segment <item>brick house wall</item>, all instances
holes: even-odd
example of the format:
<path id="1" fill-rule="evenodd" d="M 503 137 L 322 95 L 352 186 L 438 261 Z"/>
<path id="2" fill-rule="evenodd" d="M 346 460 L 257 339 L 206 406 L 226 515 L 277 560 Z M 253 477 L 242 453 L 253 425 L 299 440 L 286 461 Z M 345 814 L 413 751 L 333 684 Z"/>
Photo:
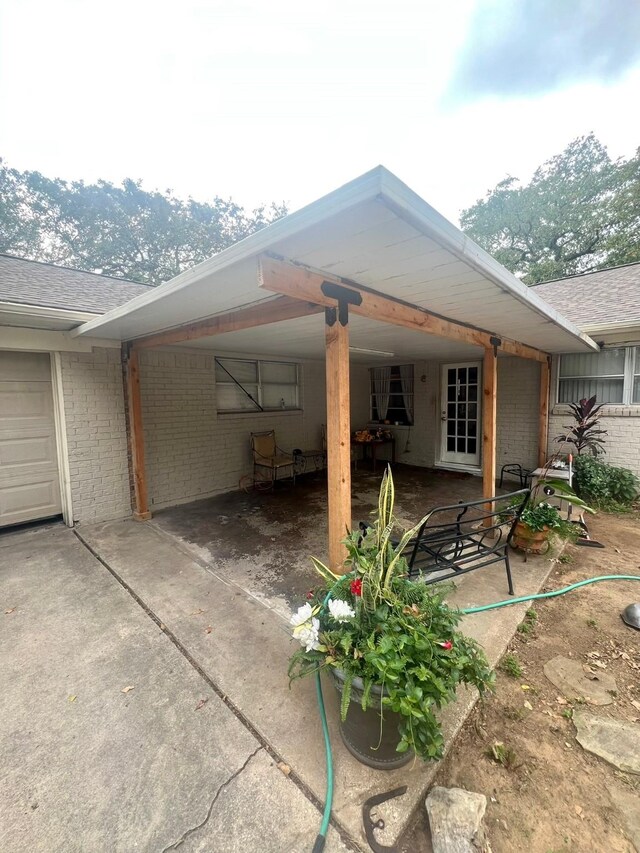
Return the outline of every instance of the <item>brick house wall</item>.
<path id="1" fill-rule="evenodd" d="M 287 452 L 296 447 L 307 449 L 321 448 L 321 425 L 326 421 L 325 382 L 325 362 L 302 361 L 302 410 L 294 412 L 245 413 L 237 414 L 218 412 L 216 406 L 214 353 L 189 350 L 146 350 L 141 353 L 140 371 L 147 474 L 150 509 L 158 508 L 238 489 L 239 478 L 252 471 L 249 437 L 252 431 L 275 430 L 278 443 Z M 351 377 L 352 423 L 365 423 L 368 418 L 368 374 L 365 367 L 352 364 Z"/>
<path id="2" fill-rule="evenodd" d="M 284 449 L 321 447 L 321 426 L 326 417 L 324 361 L 302 361 L 302 411 L 294 412 L 232 414 L 216 412 L 214 355 L 206 350 L 145 350 L 141 355 L 141 386 L 148 485 L 151 510 L 237 489 L 240 477 L 251 471 L 249 432 L 275 428 L 279 443 Z M 95 347 L 92 352 L 61 352 L 61 364 L 74 520 L 87 523 L 131 516 L 131 504 L 125 411 L 120 350 Z M 537 453 L 538 365 L 516 358 L 500 358 L 498 369 L 498 465 L 515 460 L 526 466 L 535 464 Z M 425 360 L 415 362 L 414 424 L 411 429 L 396 427 L 397 462 L 427 467 L 436 465 L 440 438 L 440 363 Z M 370 388 L 368 366 L 351 364 L 351 417 L 354 430 L 369 421 Z"/>
<path id="3" fill-rule="evenodd" d="M 61 352 L 60 357 L 74 521 L 87 523 L 125 517 L 131 515 L 131 506 L 121 359 L 119 348 L 94 348 L 92 352 Z"/>

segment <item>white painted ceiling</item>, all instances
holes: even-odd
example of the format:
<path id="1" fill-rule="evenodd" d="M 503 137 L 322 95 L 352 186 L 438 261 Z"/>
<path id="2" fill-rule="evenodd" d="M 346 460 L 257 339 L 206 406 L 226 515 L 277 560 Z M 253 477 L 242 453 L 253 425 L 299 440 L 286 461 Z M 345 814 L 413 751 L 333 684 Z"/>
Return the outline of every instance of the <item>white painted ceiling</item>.
<path id="1" fill-rule="evenodd" d="M 491 258 L 388 171 L 380 167 L 322 199 L 242 241 L 177 278 L 81 327 L 77 333 L 126 340 L 179 326 L 273 297 L 259 287 L 257 267 L 259 253 L 267 251 L 286 259 L 334 275 L 455 320 L 552 352 L 588 351 L 596 347 L 591 340 Z M 320 315 L 216 337 L 215 349 L 298 356 L 320 357 L 323 351 L 323 319 Z M 353 316 L 352 343 L 356 346 L 393 351 L 400 357 L 465 357 L 464 348 L 456 343 Z M 199 345 L 214 346 L 210 339 Z"/>

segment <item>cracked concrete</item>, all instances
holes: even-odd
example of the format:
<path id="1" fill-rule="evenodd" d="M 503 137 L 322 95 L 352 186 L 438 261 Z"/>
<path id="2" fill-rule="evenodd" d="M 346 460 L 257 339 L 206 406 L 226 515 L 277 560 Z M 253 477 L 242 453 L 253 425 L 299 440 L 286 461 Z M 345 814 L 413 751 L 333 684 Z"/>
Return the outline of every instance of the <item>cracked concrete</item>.
<path id="1" fill-rule="evenodd" d="M 249 755 L 241 767 L 237 770 L 218 788 L 208 809 L 205 818 L 198 824 L 186 830 L 178 840 L 166 848 L 162 853 L 168 853 L 176 850 L 209 822 L 215 805 L 222 791 L 234 781 L 240 773 L 246 769 L 249 763 L 264 747 L 258 746 L 254 752 Z"/>
<path id="2" fill-rule="evenodd" d="M 223 701 L 149 615 L 66 527 L 51 526 L 0 535 L 0 814 L 0 849 L 9 853 L 132 853 L 137 850 L 153 853 L 175 849 L 210 853 L 259 850 L 276 853 L 310 850 L 322 816 L 292 779 L 284 775 L 263 745 Z M 332 853 L 345 853 L 346 848 L 332 830 L 326 849 Z"/>

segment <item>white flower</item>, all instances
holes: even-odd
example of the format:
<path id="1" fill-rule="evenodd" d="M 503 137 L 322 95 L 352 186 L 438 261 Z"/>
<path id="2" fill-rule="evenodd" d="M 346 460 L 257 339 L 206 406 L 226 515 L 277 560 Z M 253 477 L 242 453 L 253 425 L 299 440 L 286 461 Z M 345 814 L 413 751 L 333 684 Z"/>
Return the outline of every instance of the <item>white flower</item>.
<path id="1" fill-rule="evenodd" d="M 319 641 L 319 630 L 320 624 L 318 619 L 314 617 L 310 621 L 297 626 L 294 630 L 293 634 L 305 648 L 307 652 L 321 648 Z"/>
<path id="2" fill-rule="evenodd" d="M 310 620 L 312 616 L 312 609 L 311 604 L 307 603 L 298 608 L 297 612 L 291 616 L 290 624 L 294 626 L 298 626 L 302 625 Z"/>
<path id="3" fill-rule="evenodd" d="M 331 615 L 336 621 L 341 622 L 347 621 L 355 616 L 355 612 L 348 603 L 342 600 L 337 600 L 331 599 L 328 604 Z"/>

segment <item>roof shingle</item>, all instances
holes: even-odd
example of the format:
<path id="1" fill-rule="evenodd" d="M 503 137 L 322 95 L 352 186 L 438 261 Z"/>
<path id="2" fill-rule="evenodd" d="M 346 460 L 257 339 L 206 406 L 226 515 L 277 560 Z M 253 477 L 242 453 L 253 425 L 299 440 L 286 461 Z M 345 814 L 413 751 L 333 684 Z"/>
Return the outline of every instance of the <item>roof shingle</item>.
<path id="1" fill-rule="evenodd" d="M 0 254 L 0 301 L 98 314 L 103 314 L 148 291 L 151 286 L 58 266 L 18 258 Z"/>
<path id="2" fill-rule="evenodd" d="M 637 320 L 640 325 L 640 263 L 633 263 L 542 283 L 534 286 L 535 292 L 562 314 L 581 328 L 597 326 L 599 322 L 605 325 Z"/>

